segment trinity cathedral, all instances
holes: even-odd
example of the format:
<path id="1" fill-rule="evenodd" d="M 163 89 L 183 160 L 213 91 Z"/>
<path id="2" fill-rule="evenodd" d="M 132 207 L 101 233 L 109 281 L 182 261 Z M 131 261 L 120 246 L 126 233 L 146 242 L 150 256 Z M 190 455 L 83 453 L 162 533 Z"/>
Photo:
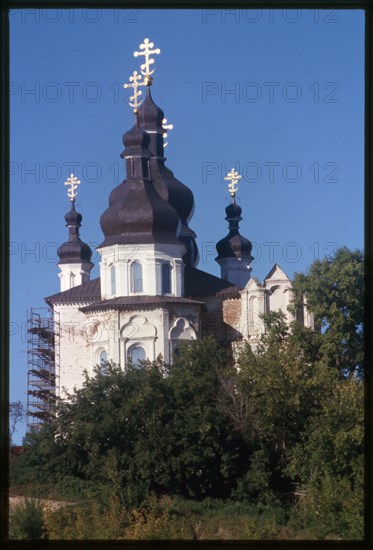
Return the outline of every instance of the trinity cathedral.
<path id="1" fill-rule="evenodd" d="M 84 382 L 83 371 L 92 372 L 94 365 L 112 361 L 125 369 L 129 362 L 135 365 L 146 358 L 153 362 L 160 355 L 166 363 L 171 362 L 181 343 L 211 335 L 222 345 L 232 347 L 234 352 L 246 341 L 254 348 L 265 329 L 260 313 L 282 310 L 289 323 L 294 318 L 287 308 L 292 300 L 292 283 L 276 263 L 262 283 L 251 275 L 252 243 L 239 232 L 242 208 L 234 201 L 240 176 L 232 169 L 227 178 L 232 202 L 225 208 L 228 234 L 216 243 L 217 259 L 222 274 L 219 278 L 198 268 L 199 255 L 196 235 L 190 224 L 194 206 L 192 190 L 176 178 L 165 162 L 164 149 L 167 129 L 162 109 L 154 103 L 151 92 L 153 55 L 159 53 L 147 38 L 134 57 L 144 56 L 144 62 L 124 86 L 133 88 L 130 105 L 134 108 L 134 126 L 123 135 L 124 150 L 121 155 L 125 162 L 126 179 L 111 191 L 108 206 L 99 219 L 104 238 L 97 249 L 101 257 L 99 277 L 91 280 L 90 273 L 93 267 L 91 249 L 80 237 L 82 215 L 74 209 L 79 181 L 73 174 L 67 180 L 71 209 L 65 216 L 69 239 L 58 248 L 60 291 L 46 298 L 54 329 L 54 372 L 49 371 L 55 378 L 55 393 L 63 397 Z M 40 418 L 37 393 L 40 388 L 41 372 L 48 370 L 40 357 L 29 380 L 30 394 L 29 415 Z M 29 329 L 38 342 L 31 351 L 31 357 L 37 357 L 43 327 L 35 317 Z M 306 326 L 312 327 L 312 316 L 305 307 L 296 318 Z M 144 99 L 140 102 L 141 86 L 144 90 Z"/>

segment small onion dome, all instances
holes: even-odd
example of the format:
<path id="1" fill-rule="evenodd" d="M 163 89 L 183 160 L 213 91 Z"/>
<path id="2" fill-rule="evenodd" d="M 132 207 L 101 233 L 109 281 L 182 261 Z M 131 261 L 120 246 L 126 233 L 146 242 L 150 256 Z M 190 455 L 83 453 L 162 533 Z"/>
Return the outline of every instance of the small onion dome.
<path id="1" fill-rule="evenodd" d="M 72 204 L 71 209 L 65 216 L 66 225 L 67 227 L 76 225 L 80 228 L 82 220 L 82 215 L 75 210 L 75 206 L 73 201 L 71 204 Z"/>
<path id="2" fill-rule="evenodd" d="M 225 210 L 226 214 L 226 218 L 225 219 L 229 222 L 233 221 L 237 221 L 237 223 L 242 220 L 241 213 L 242 215 L 242 209 L 235 201 L 227 206 Z"/>
<path id="3" fill-rule="evenodd" d="M 247 239 L 240 235 L 239 230 L 239 223 L 242 219 L 241 215 L 242 211 L 241 207 L 234 202 L 226 207 L 226 219 L 229 223 L 229 231 L 228 235 L 217 243 L 216 248 L 218 255 L 217 260 L 230 257 L 243 258 L 250 261 L 254 258 L 251 255 L 252 247 L 252 243 Z"/>
<path id="4" fill-rule="evenodd" d="M 162 126 L 162 122 L 164 118 L 164 112 L 154 102 L 151 95 L 150 86 L 147 86 L 146 91 L 146 97 L 143 102 L 138 109 L 138 123 L 140 127 L 146 130 L 155 130 L 157 129 L 163 131 Z"/>
<path id="5" fill-rule="evenodd" d="M 71 204 L 71 210 L 65 215 L 66 225 L 69 231 L 69 236 L 68 241 L 64 243 L 58 248 L 57 253 L 60 259 L 58 263 L 60 264 L 69 263 L 73 264 L 75 263 L 90 262 L 92 255 L 92 251 L 90 247 L 80 239 L 79 233 L 79 229 L 81 225 L 82 215 L 76 211 L 74 201 Z"/>
<path id="6" fill-rule="evenodd" d="M 136 120 L 135 124 L 130 130 L 123 134 L 122 142 L 125 147 L 125 151 L 121 154 L 122 158 L 134 156 L 138 157 L 143 156 L 149 159 L 151 155 L 149 149 L 150 138 L 148 134 L 139 127 Z"/>
<path id="7" fill-rule="evenodd" d="M 149 159 L 151 155 L 148 147 L 150 139 L 148 134 L 136 124 L 132 129 L 123 136 L 125 149 L 121 156 L 125 158 L 127 178 L 111 192 L 109 199 L 109 206 L 100 218 L 100 224 L 106 240 L 99 246 L 110 246 L 114 244 L 132 244 L 159 243 L 180 244 L 176 236 L 179 226 L 179 217 L 175 209 L 159 195 L 150 177 L 149 170 Z"/>

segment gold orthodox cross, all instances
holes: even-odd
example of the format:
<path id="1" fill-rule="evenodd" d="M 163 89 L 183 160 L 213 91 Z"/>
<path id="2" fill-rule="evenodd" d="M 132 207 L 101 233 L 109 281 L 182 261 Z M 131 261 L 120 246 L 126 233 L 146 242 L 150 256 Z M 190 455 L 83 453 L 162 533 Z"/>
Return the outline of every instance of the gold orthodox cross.
<path id="1" fill-rule="evenodd" d="M 230 172 L 228 172 L 226 177 L 223 179 L 226 181 L 231 181 L 228 185 L 231 197 L 234 198 L 238 190 L 238 182 L 241 178 L 241 175 L 240 175 L 232 168 Z"/>
<path id="2" fill-rule="evenodd" d="M 165 124 L 167 123 L 167 119 L 165 117 L 162 121 L 162 128 L 166 131 L 163 133 L 163 137 L 164 139 L 167 138 L 168 133 L 166 132 L 169 130 L 171 130 L 175 127 L 171 124 Z M 165 142 L 164 145 L 164 147 L 167 147 L 168 143 L 169 142 Z"/>
<path id="3" fill-rule="evenodd" d="M 70 189 L 68 189 L 68 197 L 70 198 L 71 202 L 74 202 L 77 195 L 76 189 L 77 189 L 79 184 L 82 183 L 78 179 L 74 174 L 70 174 L 70 176 L 64 184 L 65 185 L 70 186 Z"/>
<path id="4" fill-rule="evenodd" d="M 154 73 L 154 69 L 150 71 L 150 65 L 154 64 L 154 59 L 150 59 L 150 55 L 155 54 L 160 54 L 160 48 L 154 49 L 150 49 L 154 47 L 154 43 L 150 42 L 148 38 L 145 38 L 143 43 L 139 45 L 141 51 L 135 51 L 134 54 L 135 57 L 142 55 L 145 57 L 145 61 L 140 67 L 141 72 L 145 77 L 144 81 L 145 81 L 147 85 L 150 85 L 152 81 L 150 75 Z"/>
<path id="5" fill-rule="evenodd" d="M 129 100 L 129 105 L 134 108 L 134 112 L 136 113 L 138 108 L 142 101 L 138 99 L 141 94 L 142 96 L 142 91 L 137 89 L 141 86 L 147 85 L 145 82 L 140 82 L 142 77 L 135 70 L 132 77 L 131 75 L 129 78 L 130 83 L 123 84 L 123 89 L 133 88 L 133 94 Z"/>

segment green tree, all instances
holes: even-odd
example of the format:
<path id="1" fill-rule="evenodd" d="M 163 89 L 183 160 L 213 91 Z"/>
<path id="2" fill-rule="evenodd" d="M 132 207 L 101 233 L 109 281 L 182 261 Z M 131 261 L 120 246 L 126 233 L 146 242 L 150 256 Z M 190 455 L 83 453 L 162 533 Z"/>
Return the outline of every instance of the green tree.
<path id="1" fill-rule="evenodd" d="M 248 451 L 247 446 L 236 430 L 232 429 L 229 419 L 218 406 L 221 379 L 231 378 L 235 372 L 227 352 L 216 344 L 212 337 L 207 339 L 193 342 L 182 347 L 180 355 L 170 369 L 167 381 L 172 390 L 173 408 L 173 418 L 172 425 L 175 448 L 173 463 L 179 484 L 176 493 L 187 497 L 200 498 L 207 496 L 224 498 L 228 496 L 235 484 L 237 478 L 245 468 L 245 457 Z"/>
<path id="2" fill-rule="evenodd" d="M 13 402 L 9 403 L 9 435 L 10 445 L 14 444 L 13 443 L 13 436 L 17 430 L 17 426 L 20 422 L 24 421 L 26 414 L 25 405 L 20 400 Z"/>
<path id="3" fill-rule="evenodd" d="M 346 538 L 363 538 L 364 484 L 363 446 L 364 438 L 364 392 L 363 383 L 357 378 L 337 379 L 331 389 L 330 393 L 322 397 L 322 407 L 311 416 L 301 438 L 289 454 L 288 471 L 292 478 L 296 482 L 297 490 L 301 496 L 299 503 L 299 514 L 311 527 L 318 536 L 323 537 L 337 533 Z"/>
<path id="4" fill-rule="evenodd" d="M 358 372 L 361 376 L 363 369 L 363 339 L 364 317 L 364 274 L 363 253 L 359 250 L 351 251 L 344 247 L 337 250 L 331 258 L 326 258 L 313 262 L 307 274 L 296 274 L 293 284 L 296 308 L 302 305 L 306 298 L 308 308 L 314 315 L 316 331 L 323 335 L 318 340 L 321 355 L 325 357 L 329 365 L 334 366 L 343 374 Z"/>
<path id="5" fill-rule="evenodd" d="M 55 420 L 28 437 L 25 453 L 19 459 L 13 473 L 14 481 L 18 470 L 18 479 L 25 479 L 32 469 L 35 480 L 42 476 L 50 483 L 57 482 L 67 476 L 81 480 L 111 485 L 114 492 L 131 505 L 139 503 L 152 492 L 158 495 L 168 493 L 197 498 L 205 496 L 228 496 L 238 474 L 242 469 L 241 451 L 244 447 L 241 437 L 233 431 L 228 419 L 217 408 L 216 397 L 219 386 L 219 372 L 229 370 L 227 354 L 211 339 L 184 345 L 173 366 L 166 366 L 159 360 L 153 363 L 145 362 L 141 368 L 130 367 L 124 372 L 115 365 L 96 367 L 92 376 L 87 375 L 82 388 L 71 395 L 68 402 L 61 403 Z"/>
<path id="6" fill-rule="evenodd" d="M 330 392 L 337 375 L 322 362 L 312 363 L 306 359 L 299 333 L 293 334 L 286 325 L 284 316 L 280 311 L 264 316 L 267 330 L 255 352 L 247 345 L 238 360 L 239 372 L 235 380 L 236 394 L 229 407 L 232 416 L 235 412 L 235 407 L 242 409 L 242 401 L 246 403 L 244 409 L 246 418 L 241 418 L 236 426 L 251 446 L 252 452 L 249 456 L 247 472 L 239 484 L 238 497 L 253 501 L 260 499 L 266 501 L 275 498 L 288 499 L 292 494 L 292 480 L 287 471 L 288 454 L 299 441 L 310 417 L 314 415 L 321 406 L 323 396 Z"/>

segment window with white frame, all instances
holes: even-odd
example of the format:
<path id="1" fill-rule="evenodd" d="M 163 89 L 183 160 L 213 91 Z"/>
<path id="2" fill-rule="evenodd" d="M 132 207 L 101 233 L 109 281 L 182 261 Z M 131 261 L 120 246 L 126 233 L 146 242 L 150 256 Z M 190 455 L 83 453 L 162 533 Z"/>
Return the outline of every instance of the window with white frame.
<path id="1" fill-rule="evenodd" d="M 111 294 L 114 295 L 116 294 L 116 269 L 114 265 L 112 265 L 110 269 L 111 287 Z"/>
<path id="2" fill-rule="evenodd" d="M 138 345 L 135 345 L 130 351 L 130 358 L 133 366 L 139 366 L 141 362 L 145 360 L 146 356 L 144 348 Z"/>
<path id="3" fill-rule="evenodd" d="M 132 292 L 136 293 L 139 292 L 143 292 L 143 280 L 142 265 L 138 262 L 133 262 L 131 265 L 131 288 Z"/>

